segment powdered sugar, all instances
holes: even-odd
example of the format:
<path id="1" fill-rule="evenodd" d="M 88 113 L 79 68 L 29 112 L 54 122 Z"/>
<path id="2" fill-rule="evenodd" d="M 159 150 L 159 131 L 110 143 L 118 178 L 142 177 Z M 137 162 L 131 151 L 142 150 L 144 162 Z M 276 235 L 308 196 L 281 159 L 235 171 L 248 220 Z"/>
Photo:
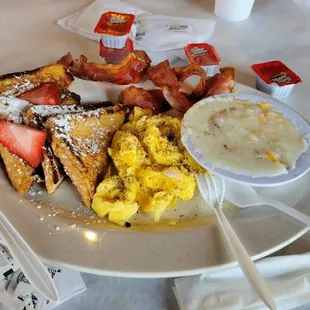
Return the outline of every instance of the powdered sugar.
<path id="1" fill-rule="evenodd" d="M 34 84 L 29 80 L 28 79 L 24 79 L 24 80 L 15 84 L 11 85 L 11 88 L 1 93 L 0 95 L 6 97 L 10 98 L 14 98 L 18 96 L 24 92 L 36 87 L 37 85 L 38 87 L 38 83 Z M 15 76 L 16 79 L 21 79 L 21 77 Z"/>
<path id="2" fill-rule="evenodd" d="M 26 110 L 32 105 L 27 102 L 28 101 L 17 99 L 19 98 L 9 98 L 1 96 L 0 97 L 0 117 L 9 120 L 11 120 L 17 123 L 21 123 L 22 121 L 22 113 Z"/>
<path id="3" fill-rule="evenodd" d="M 43 124 L 47 118 L 52 117 L 59 115 L 77 114 L 80 113 L 95 110 L 104 107 L 105 103 L 103 101 L 98 103 L 79 105 L 72 105 L 50 106 L 45 106 L 41 105 L 37 106 L 32 106 L 27 113 L 25 120 L 24 118 L 25 123 L 32 124 L 38 126 Z"/>
<path id="4" fill-rule="evenodd" d="M 35 114 L 37 114 L 44 118 L 45 117 L 56 115 L 63 115 L 81 112 L 84 110 L 84 107 L 80 106 L 72 105 L 62 105 L 60 106 L 35 106 L 31 108 L 32 112 Z"/>
<path id="5" fill-rule="evenodd" d="M 110 127 L 106 128 L 101 126 L 99 118 L 101 114 L 104 110 L 99 108 L 98 110 L 90 111 L 78 114 L 67 115 L 55 117 L 53 121 L 56 128 L 55 135 L 58 138 L 62 139 L 69 146 L 71 151 L 77 156 L 84 156 L 97 154 L 106 148 L 106 139 L 107 135 L 110 131 Z M 81 125 L 82 133 L 78 130 Z"/>

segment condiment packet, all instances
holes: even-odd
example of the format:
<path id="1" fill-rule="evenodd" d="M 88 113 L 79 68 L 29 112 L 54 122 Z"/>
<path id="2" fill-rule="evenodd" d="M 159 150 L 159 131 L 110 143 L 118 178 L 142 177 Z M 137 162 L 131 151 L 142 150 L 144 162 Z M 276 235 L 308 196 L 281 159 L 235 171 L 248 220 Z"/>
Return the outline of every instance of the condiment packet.
<path id="1" fill-rule="evenodd" d="M 189 44 L 184 47 L 184 50 L 187 58 L 190 64 L 198 65 L 199 66 L 203 68 L 206 72 L 208 76 L 212 76 L 216 73 L 218 72 L 218 65 L 220 64 L 221 60 L 217 53 L 215 49 L 212 45 L 205 43 L 192 43 L 194 44 Z"/>
<path id="2" fill-rule="evenodd" d="M 141 17 L 141 25 L 143 20 L 147 20 L 147 16 L 158 16 L 124 2 L 116 0 L 96 0 L 86 7 L 72 15 L 63 18 L 57 22 L 58 25 L 78 35 L 94 40 L 100 41 L 101 35 L 94 32 L 94 29 L 102 13 L 110 11 L 132 14 L 136 16 L 135 21 Z M 165 42 L 168 41 L 164 48 L 160 47 L 161 52 L 155 51 L 152 50 L 153 46 L 152 38 L 147 33 L 146 36 L 149 37 L 152 44 L 149 47 L 141 37 L 144 36 L 143 26 L 136 29 L 137 23 L 134 22 L 129 38 L 134 39 L 134 49 L 139 50 L 147 50 L 148 55 L 152 60 L 152 66 L 167 59 L 172 63 L 180 58 L 186 60 L 183 49 L 186 44 L 198 42 L 208 42 L 213 33 L 215 26 L 215 22 L 211 20 L 207 20 L 197 19 L 198 22 L 201 23 L 202 27 L 195 37 L 195 33 L 187 34 L 187 38 L 181 37 L 182 41 L 174 40 L 171 44 L 168 40 L 164 39 Z M 168 23 L 166 24 L 172 26 L 179 24 L 184 24 L 184 18 L 178 22 L 175 21 L 175 17 L 164 16 L 164 20 Z M 170 27 L 170 35 L 172 33 L 176 34 L 175 27 Z M 160 38 L 160 29 L 158 35 Z M 163 42 L 161 37 L 160 43 Z M 177 46 L 173 43 L 178 43 Z M 157 44 L 153 47 L 158 47 Z M 183 33 L 180 31 L 179 35 Z"/>
<path id="3" fill-rule="evenodd" d="M 276 98 L 283 98 L 288 96 L 292 90 L 295 84 L 302 82 L 301 78 L 297 75 L 282 62 L 277 60 L 263 63 L 255 64 L 251 66 L 256 75 L 256 88 Z"/>
<path id="4" fill-rule="evenodd" d="M 124 48 L 126 41 L 128 38 L 135 16 L 136 15 L 109 11 L 102 14 L 100 19 L 94 30 L 94 32 L 101 35 L 101 40 L 104 46 L 108 48 L 120 49 Z"/>
<path id="5" fill-rule="evenodd" d="M 141 46 L 147 51 L 165 51 L 183 48 L 190 42 L 194 43 L 205 42 L 211 38 L 215 27 L 215 22 L 211 20 L 187 18 L 183 17 L 176 17 L 161 15 L 151 15 L 147 13 L 137 15 L 132 29 L 134 42 Z"/>

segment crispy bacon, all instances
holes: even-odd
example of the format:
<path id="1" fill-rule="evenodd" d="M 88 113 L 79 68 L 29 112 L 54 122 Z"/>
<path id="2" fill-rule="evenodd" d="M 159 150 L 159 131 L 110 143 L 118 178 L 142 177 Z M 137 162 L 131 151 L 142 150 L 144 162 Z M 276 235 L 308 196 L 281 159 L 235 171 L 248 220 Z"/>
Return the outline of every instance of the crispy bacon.
<path id="1" fill-rule="evenodd" d="M 185 67 L 175 67 L 174 66 L 173 71 L 176 75 L 179 81 L 183 83 L 188 77 L 195 75 L 200 76 L 200 81 L 198 85 L 194 91 L 189 95 L 189 98 L 191 98 L 195 100 L 198 100 L 204 95 L 205 91 L 206 80 L 207 76 L 205 71 L 200 67 L 192 64 Z"/>
<path id="2" fill-rule="evenodd" d="M 230 67 L 225 67 L 220 69 L 220 73 L 218 73 L 212 77 L 206 80 L 206 91 L 204 97 L 206 97 L 220 94 L 229 93 L 233 91 L 234 85 L 235 73 L 235 69 Z"/>
<path id="3" fill-rule="evenodd" d="M 168 60 L 166 60 L 162 62 L 153 67 L 149 68 L 147 73 L 148 77 L 153 83 L 155 86 L 160 87 L 167 86 L 178 89 L 179 87 L 179 83 L 177 77 L 171 68 Z"/>
<path id="4" fill-rule="evenodd" d="M 186 96 L 178 91 L 178 89 L 171 87 L 167 86 L 163 86 L 162 90 L 165 98 L 172 108 L 179 112 L 185 113 L 193 104 L 190 100 L 186 98 Z"/>
<path id="5" fill-rule="evenodd" d="M 147 90 L 133 86 L 130 86 L 126 88 L 120 93 L 119 98 L 120 103 L 127 105 L 137 106 L 142 108 L 146 108 L 155 110 L 159 110 L 161 106 L 161 104 L 159 100 L 149 92 Z"/>
<path id="6" fill-rule="evenodd" d="M 176 118 L 183 118 L 184 115 L 185 114 L 174 109 L 172 109 L 162 114 Z"/>
<path id="7" fill-rule="evenodd" d="M 80 78 L 88 80 L 97 81 L 104 81 L 120 85 L 134 84 L 139 83 L 142 78 L 147 70 L 150 66 L 151 61 L 147 54 L 143 51 L 134 51 L 128 55 L 122 62 L 118 64 L 106 64 L 88 63 L 86 57 L 82 55 L 78 58 L 80 59 L 73 60 L 71 54 L 69 53 L 61 58 L 58 62 L 66 66 L 70 71 L 74 75 Z"/>
<path id="8" fill-rule="evenodd" d="M 168 59 L 153 67 L 149 68 L 148 72 L 148 76 L 151 81 L 157 86 L 162 88 L 162 92 L 165 99 L 173 109 L 174 108 L 176 111 L 184 113 L 192 106 L 193 102 L 187 98 L 185 94 L 179 92 L 179 83 L 178 78 L 183 81 L 188 77 L 194 73 L 198 74 L 204 77 L 204 81 L 206 76 L 205 73 L 201 73 L 201 70 L 196 68 L 189 70 L 191 69 L 187 67 L 183 68 L 177 68 L 174 73 L 174 70 L 170 67 Z M 200 90 L 200 97 L 204 92 Z M 201 85 L 204 86 L 204 82 L 201 82 Z M 177 78 L 176 72 L 179 76 Z"/>
<path id="9" fill-rule="evenodd" d="M 73 61 L 73 60 L 72 56 L 70 52 L 67 53 L 67 54 L 62 57 L 56 62 L 59 64 L 61 64 L 68 68 L 70 67 Z"/>
<path id="10" fill-rule="evenodd" d="M 154 89 L 150 90 L 147 90 L 148 93 L 160 103 L 160 111 L 163 112 L 167 111 L 171 109 L 171 107 L 167 101 L 166 100 L 161 89 Z"/>

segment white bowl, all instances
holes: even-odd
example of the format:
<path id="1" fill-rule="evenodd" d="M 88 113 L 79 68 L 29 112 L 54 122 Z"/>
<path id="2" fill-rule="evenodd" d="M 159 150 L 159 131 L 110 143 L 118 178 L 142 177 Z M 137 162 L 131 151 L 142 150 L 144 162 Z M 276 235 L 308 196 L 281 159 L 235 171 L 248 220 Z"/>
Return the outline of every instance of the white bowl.
<path id="1" fill-rule="evenodd" d="M 202 138 L 198 133 L 194 135 L 192 131 L 193 124 L 197 124 L 203 117 L 203 106 L 211 103 L 219 97 L 231 97 L 249 101 L 254 103 L 256 102 L 267 101 L 273 108 L 281 113 L 293 123 L 303 137 L 308 140 L 310 136 L 310 126 L 300 115 L 279 101 L 271 98 L 266 100 L 266 97 L 257 95 L 243 94 L 225 94 L 222 95 L 206 98 L 195 104 L 185 115 L 182 124 L 182 141 L 188 151 L 199 164 L 206 169 L 222 177 L 253 186 L 265 187 L 282 185 L 293 181 L 301 177 L 310 170 L 310 147 L 303 153 L 297 161 L 294 169 L 288 170 L 288 173 L 282 175 L 266 177 L 253 177 L 248 175 L 238 174 L 225 169 L 219 168 L 208 159 L 204 150 L 204 142 Z"/>

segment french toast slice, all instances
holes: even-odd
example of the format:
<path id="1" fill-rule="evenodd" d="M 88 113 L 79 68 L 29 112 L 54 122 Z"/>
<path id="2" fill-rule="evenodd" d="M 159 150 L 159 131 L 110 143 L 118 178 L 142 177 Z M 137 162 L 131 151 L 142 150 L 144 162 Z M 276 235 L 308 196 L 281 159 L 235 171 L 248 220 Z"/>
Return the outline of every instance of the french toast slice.
<path id="1" fill-rule="evenodd" d="M 39 105 L 33 106 L 26 110 L 23 114 L 23 121 L 26 125 L 37 128 L 44 128 L 43 124 L 48 118 L 60 115 L 74 114 L 88 111 L 95 110 L 99 108 L 113 106 L 113 103 L 109 102 L 98 102 L 98 103 L 71 105 Z"/>
<path id="2" fill-rule="evenodd" d="M 4 119 L 15 122 L 16 123 L 22 123 L 23 119 L 23 114 L 28 108 L 33 106 L 26 101 L 15 98 L 11 98 L 1 97 L 0 95 L 0 119 Z"/>
<path id="3" fill-rule="evenodd" d="M 60 164 L 58 160 L 54 154 L 50 146 L 46 145 L 43 150 L 42 155 L 42 168 L 43 170 L 46 189 L 49 194 L 51 194 L 55 192 L 62 182 L 64 180 L 65 176 L 63 169 Z"/>
<path id="4" fill-rule="evenodd" d="M 59 115 L 48 119 L 44 124 L 48 131 L 52 142 L 51 144 L 54 154 L 60 159 L 65 171 L 70 178 L 80 194 L 83 201 L 87 207 L 91 207 L 91 204 L 100 176 L 108 162 L 108 148 L 113 137 L 117 130 L 119 130 L 125 120 L 126 114 L 128 107 L 119 105 L 112 107 L 105 108 L 69 115 Z"/>
<path id="5" fill-rule="evenodd" d="M 62 89 L 61 94 L 61 104 L 64 105 L 69 105 L 80 104 L 81 100 L 81 97 L 77 94 L 68 90 L 69 89 Z"/>
<path id="6" fill-rule="evenodd" d="M 57 82 L 61 89 L 66 88 L 71 84 L 74 79 L 72 74 L 68 70 L 66 67 L 60 64 L 53 64 L 32 70 L 26 71 L 7 74 L 0 76 L 0 95 L 10 97 L 16 97 L 24 92 L 29 90 L 43 83 L 52 82 Z"/>
<path id="7" fill-rule="evenodd" d="M 9 179 L 12 185 L 17 192 L 24 194 L 28 192 L 32 185 L 35 178 L 34 173 L 35 175 L 35 169 L 29 165 L 21 158 L 9 152 L 7 148 L 0 144 L 0 154 L 3 160 L 7 173 Z"/>

